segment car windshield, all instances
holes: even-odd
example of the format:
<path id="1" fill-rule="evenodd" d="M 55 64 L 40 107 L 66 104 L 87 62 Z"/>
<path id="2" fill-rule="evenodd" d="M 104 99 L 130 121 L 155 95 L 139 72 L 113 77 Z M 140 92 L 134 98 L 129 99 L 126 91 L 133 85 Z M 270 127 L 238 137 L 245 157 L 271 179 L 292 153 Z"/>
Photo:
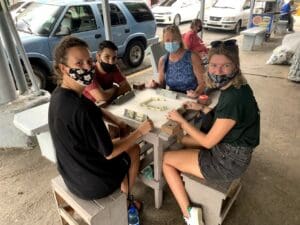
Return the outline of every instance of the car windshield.
<path id="1" fill-rule="evenodd" d="M 63 8 L 62 6 L 58 6 L 38 3 L 32 3 L 32 4 L 28 6 L 25 10 L 16 17 L 16 27 L 18 31 L 22 31 L 27 33 L 46 36 L 50 34 L 52 30 L 54 25 L 61 14 Z"/>
<path id="2" fill-rule="evenodd" d="M 160 4 L 159 2 L 159 6 L 172 6 L 175 2 L 176 4 L 176 0 L 166 0 L 162 1 Z"/>
<path id="3" fill-rule="evenodd" d="M 231 0 L 217 0 L 213 6 L 213 7 L 218 8 L 226 8 L 235 9 L 239 9 L 241 5 L 241 1 Z"/>

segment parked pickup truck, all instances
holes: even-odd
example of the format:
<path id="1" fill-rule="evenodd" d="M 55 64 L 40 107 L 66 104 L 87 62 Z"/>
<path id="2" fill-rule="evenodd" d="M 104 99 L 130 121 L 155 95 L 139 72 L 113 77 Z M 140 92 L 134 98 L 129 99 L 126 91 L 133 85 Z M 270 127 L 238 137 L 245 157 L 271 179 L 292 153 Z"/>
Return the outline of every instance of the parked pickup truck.
<path id="1" fill-rule="evenodd" d="M 52 72 L 53 50 L 62 37 L 68 35 L 72 35 L 81 38 L 87 42 L 94 56 L 97 51 L 99 43 L 105 39 L 105 32 L 103 23 L 102 2 L 100 1 L 69 0 L 65 1 L 55 1 L 40 2 L 33 2 L 21 13 L 16 18 L 16 26 L 28 57 L 35 73 L 39 86 L 43 88 L 51 84 L 50 79 Z M 112 39 L 118 47 L 118 53 L 126 65 L 132 67 L 136 67 L 140 65 L 144 58 L 144 51 L 149 44 L 158 42 L 158 38 L 156 35 L 156 25 L 155 20 L 148 6 L 143 1 L 109 0 Z"/>

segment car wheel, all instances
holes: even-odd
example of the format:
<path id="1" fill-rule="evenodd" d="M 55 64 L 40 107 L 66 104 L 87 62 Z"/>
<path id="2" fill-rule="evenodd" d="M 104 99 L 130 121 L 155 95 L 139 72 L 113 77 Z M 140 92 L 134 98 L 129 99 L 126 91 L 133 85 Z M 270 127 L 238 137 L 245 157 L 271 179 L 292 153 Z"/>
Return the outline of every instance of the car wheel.
<path id="1" fill-rule="evenodd" d="M 128 66 L 132 67 L 136 67 L 140 65 L 142 62 L 144 58 L 144 46 L 142 42 L 138 40 L 136 40 L 131 42 L 130 42 L 126 49 L 126 51 L 123 58 L 123 62 Z"/>
<path id="2" fill-rule="evenodd" d="M 32 65 L 32 68 L 34 73 L 34 77 L 38 87 L 41 89 L 45 89 L 46 87 L 46 77 L 47 75 L 44 69 L 38 66 L 34 65 Z M 27 73 L 25 74 L 27 83 L 29 88 L 33 87 L 32 86 L 32 83 L 30 79 L 28 74 Z"/>
<path id="3" fill-rule="evenodd" d="M 174 22 L 173 20 L 174 25 L 179 26 L 181 22 L 181 19 L 179 14 L 177 14 L 174 18 Z"/>
<path id="4" fill-rule="evenodd" d="M 235 27 L 234 32 L 235 34 L 239 34 L 241 29 L 241 21 L 238 21 Z"/>

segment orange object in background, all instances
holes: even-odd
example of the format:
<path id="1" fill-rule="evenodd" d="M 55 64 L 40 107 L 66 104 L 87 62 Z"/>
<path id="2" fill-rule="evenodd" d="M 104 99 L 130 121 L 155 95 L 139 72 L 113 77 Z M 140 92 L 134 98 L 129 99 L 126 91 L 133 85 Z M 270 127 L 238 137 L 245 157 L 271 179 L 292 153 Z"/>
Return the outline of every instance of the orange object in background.
<path id="1" fill-rule="evenodd" d="M 209 105 L 210 103 L 210 101 L 209 96 L 205 95 L 200 95 L 198 98 L 198 103 L 205 105 Z"/>
<path id="2" fill-rule="evenodd" d="M 297 9 L 296 12 L 296 16 L 300 16 L 300 2 L 296 3 L 295 4 Z"/>

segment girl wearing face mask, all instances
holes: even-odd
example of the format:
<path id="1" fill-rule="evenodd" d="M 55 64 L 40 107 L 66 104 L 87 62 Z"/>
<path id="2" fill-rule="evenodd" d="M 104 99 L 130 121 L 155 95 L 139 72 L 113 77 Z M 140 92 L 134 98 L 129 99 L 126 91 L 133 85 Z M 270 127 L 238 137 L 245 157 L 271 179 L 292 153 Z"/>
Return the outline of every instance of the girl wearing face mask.
<path id="1" fill-rule="evenodd" d="M 188 149 L 176 151 L 169 151 L 164 154 L 163 167 L 164 175 L 180 207 L 187 224 L 192 225 L 197 225 L 202 224 L 201 209 L 191 206 L 180 175 L 181 171 L 209 181 L 231 181 L 242 176 L 250 164 L 251 156 L 254 149 L 259 143 L 260 127 L 260 119 L 259 110 L 251 88 L 242 74 L 240 68 L 238 47 L 233 39 L 225 42 L 220 41 L 213 43 L 208 55 L 209 62 L 208 67 L 208 75 L 206 78 L 208 87 L 219 88 L 221 92 L 218 103 L 214 110 L 213 125 L 207 134 L 200 131 L 187 121 L 175 110 L 168 113 L 168 118 L 179 123 L 181 127 L 187 134 L 181 141 Z M 199 110 L 205 113 L 209 110 L 206 106 L 192 102 L 188 102 L 183 105 L 188 109 Z"/>
<path id="2" fill-rule="evenodd" d="M 204 90 L 205 86 L 203 79 L 203 75 L 204 71 L 200 57 L 197 54 L 185 49 L 184 49 L 182 40 L 180 32 L 178 27 L 174 25 L 165 27 L 163 33 L 163 38 L 164 48 L 168 53 L 160 58 L 158 66 L 159 75 L 157 81 L 152 80 L 146 85 L 151 88 L 159 87 L 164 88 L 167 86 L 174 91 L 185 93 L 190 97 L 194 98 L 201 94 Z"/>
<path id="3" fill-rule="evenodd" d="M 69 36 L 62 39 L 55 49 L 54 58 L 54 69 L 58 82 L 58 86 L 52 94 L 50 102 L 48 120 L 50 131 L 56 152 L 58 170 L 63 178 L 66 185 L 71 192 L 81 198 L 90 200 L 105 197 L 112 193 L 119 188 L 126 193 L 132 188 L 139 166 L 139 146 L 134 142 L 143 135 L 149 132 L 153 127 L 152 122 L 148 120 L 143 123 L 134 131 L 125 138 L 113 142 L 110 137 L 105 125 L 103 118 L 114 122 L 114 117 L 106 111 L 98 107 L 92 102 L 85 97 L 82 93 L 84 89 L 92 80 L 94 73 L 93 62 L 91 58 L 87 43 L 75 37 Z M 126 177 L 129 173 L 129 179 Z"/>
<path id="4" fill-rule="evenodd" d="M 191 23 L 190 28 L 191 29 L 182 36 L 183 42 L 186 48 L 197 53 L 203 61 L 205 60 L 207 61 L 208 48 L 207 48 L 198 34 L 202 31 L 202 21 L 199 19 L 194 19 Z"/>
<path id="5" fill-rule="evenodd" d="M 119 69 L 117 65 L 117 52 L 118 48 L 113 42 L 109 41 L 104 41 L 99 44 L 98 54 L 97 52 L 96 59 L 97 59 L 95 77 L 92 83 L 86 87 L 83 93 L 87 98 L 96 103 L 101 102 L 109 102 L 121 95 L 131 90 L 131 88 L 127 80 L 122 74 Z"/>

